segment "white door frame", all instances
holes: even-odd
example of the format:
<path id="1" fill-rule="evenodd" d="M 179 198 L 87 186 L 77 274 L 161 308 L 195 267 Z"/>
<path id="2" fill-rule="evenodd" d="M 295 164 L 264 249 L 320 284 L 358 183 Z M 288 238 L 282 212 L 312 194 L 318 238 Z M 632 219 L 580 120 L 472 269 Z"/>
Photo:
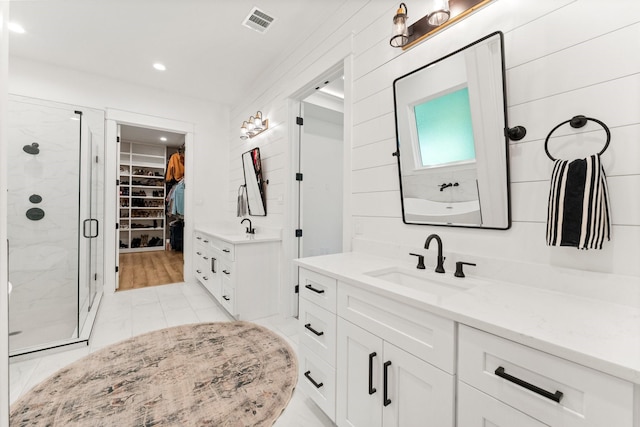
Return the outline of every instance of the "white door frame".
<path id="1" fill-rule="evenodd" d="M 344 102 L 343 153 L 343 233 L 342 252 L 351 252 L 352 223 L 351 218 L 351 162 L 352 128 L 353 58 L 350 54 L 340 62 L 331 67 L 297 91 L 288 98 L 289 148 L 289 173 L 286 180 L 288 184 L 289 205 L 287 211 L 286 225 L 283 229 L 283 240 L 285 259 L 285 286 L 284 290 L 287 302 L 287 315 L 296 316 L 298 312 L 298 295 L 291 291 L 298 282 L 298 268 L 292 261 L 297 258 L 298 250 L 298 238 L 294 235 L 298 222 L 298 211 L 300 203 L 300 198 L 298 192 L 298 183 L 295 179 L 295 174 L 298 170 L 299 158 L 300 130 L 295 118 L 299 115 L 301 102 L 314 92 L 319 83 L 343 70 L 345 94 Z"/>
<path id="2" fill-rule="evenodd" d="M 9 47 L 7 25 L 9 21 L 9 2 L 0 1 L 0 124 L 0 173 L 0 309 L 0 427 L 9 427 L 9 421 L 9 341 L 9 327 L 7 283 L 8 271 L 7 226 L 7 149 L 8 143 L 5 123 L 8 100 L 8 84 L 7 86 Z"/>
<path id="3" fill-rule="evenodd" d="M 185 134 L 185 223 L 183 248 L 191 247 L 191 237 L 193 233 L 194 201 L 193 186 L 193 150 L 194 124 L 186 122 L 114 109 L 106 108 L 105 131 L 106 138 L 105 147 L 105 224 L 104 228 L 105 279 L 104 290 L 105 294 L 111 294 L 115 292 L 115 286 L 117 278 L 115 268 L 117 264 L 116 256 L 119 249 L 116 243 L 117 230 L 114 225 L 119 222 L 116 214 L 118 203 L 116 189 L 116 181 L 118 177 L 118 171 L 117 167 L 119 156 L 118 144 L 116 142 L 118 125 L 128 125 Z M 186 280 L 187 273 L 191 271 L 192 260 L 190 251 L 184 250 L 184 273 L 183 280 Z"/>

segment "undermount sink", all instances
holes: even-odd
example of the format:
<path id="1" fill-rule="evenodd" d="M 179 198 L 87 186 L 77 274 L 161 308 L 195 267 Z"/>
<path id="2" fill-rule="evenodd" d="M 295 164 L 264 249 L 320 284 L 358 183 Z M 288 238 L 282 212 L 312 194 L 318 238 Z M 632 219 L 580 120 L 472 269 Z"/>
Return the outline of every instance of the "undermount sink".
<path id="1" fill-rule="evenodd" d="M 443 277 L 437 277 L 441 275 L 425 270 L 412 270 L 399 267 L 392 267 L 384 269 L 366 272 L 365 275 L 408 288 L 439 296 L 446 296 L 472 289 L 476 284 L 476 280 L 467 278 Z"/>

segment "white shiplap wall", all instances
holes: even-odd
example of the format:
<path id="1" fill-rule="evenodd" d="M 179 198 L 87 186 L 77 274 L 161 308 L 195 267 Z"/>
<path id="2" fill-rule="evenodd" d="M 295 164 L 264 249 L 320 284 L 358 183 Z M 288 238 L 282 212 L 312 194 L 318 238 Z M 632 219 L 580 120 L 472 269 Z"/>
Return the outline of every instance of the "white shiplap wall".
<path id="1" fill-rule="evenodd" d="M 463 21 L 444 30 L 406 52 L 388 46 L 390 22 L 398 2 L 385 0 L 350 1 L 317 32 L 308 36 L 294 54 L 275 62 L 254 92 L 260 94 L 233 109 L 231 116 L 231 132 L 229 213 L 235 213 L 235 191 L 241 182 L 240 154 L 255 145 L 262 149 L 266 177 L 270 179 L 267 217 L 261 223 L 291 230 L 288 208 L 289 153 L 292 140 L 289 129 L 287 99 L 328 68 L 351 53 L 353 67 L 348 76 L 354 92 L 344 105 L 351 120 L 344 123 L 351 135 L 351 226 L 354 249 L 376 246 L 388 254 L 401 253 L 407 248 L 422 248 L 427 235 L 436 231 L 445 241 L 445 249 L 467 259 L 500 260 L 629 276 L 634 284 L 640 273 L 640 58 L 640 1 L 620 0 L 613 2 L 615 13 L 603 12 L 600 0 L 497 0 Z M 390 155 L 395 149 L 392 80 L 498 29 L 505 34 L 509 123 L 527 127 L 526 138 L 510 145 L 512 229 L 504 231 L 406 225 L 402 222 L 395 159 Z M 543 145 L 549 129 L 577 114 L 598 118 L 610 127 L 613 141 L 603 158 L 608 177 L 613 225 L 612 238 L 601 251 L 580 251 L 570 248 L 548 248 L 545 243 L 546 200 L 552 163 L 545 155 Z M 585 156 L 601 148 L 605 135 L 592 121 L 578 133 L 567 126 L 555 132 L 550 146 L 557 157 Z M 257 109 L 266 112 L 275 127 L 249 143 L 234 145 L 240 123 Z"/>

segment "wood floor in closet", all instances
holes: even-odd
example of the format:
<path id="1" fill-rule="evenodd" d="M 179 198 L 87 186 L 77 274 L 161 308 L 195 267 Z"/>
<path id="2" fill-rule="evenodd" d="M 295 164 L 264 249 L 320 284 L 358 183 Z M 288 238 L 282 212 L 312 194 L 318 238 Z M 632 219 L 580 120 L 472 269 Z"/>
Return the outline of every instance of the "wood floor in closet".
<path id="1" fill-rule="evenodd" d="M 150 252 L 142 252 L 124 253 L 119 255 L 119 291 L 142 288 L 166 284 L 183 282 L 183 253 L 175 251 L 154 251 Z"/>

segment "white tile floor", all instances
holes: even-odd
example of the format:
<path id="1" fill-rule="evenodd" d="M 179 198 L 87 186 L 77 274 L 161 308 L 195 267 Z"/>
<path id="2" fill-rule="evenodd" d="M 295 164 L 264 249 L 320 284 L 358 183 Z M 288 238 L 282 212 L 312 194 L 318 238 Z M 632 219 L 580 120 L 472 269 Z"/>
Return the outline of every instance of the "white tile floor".
<path id="1" fill-rule="evenodd" d="M 194 283 L 182 283 L 120 292 L 103 297 L 91 340 L 89 346 L 32 359 L 10 363 L 10 394 L 12 403 L 24 393 L 59 369 L 103 347 L 139 334 L 168 327 L 197 322 L 228 321 L 232 319 L 213 300 L 204 288 Z M 287 408 L 273 426 L 279 427 L 329 427 L 334 425 L 303 392 L 297 388 Z M 296 319 L 274 316 L 255 321 L 284 337 L 293 348 L 297 350 L 298 334 Z"/>

